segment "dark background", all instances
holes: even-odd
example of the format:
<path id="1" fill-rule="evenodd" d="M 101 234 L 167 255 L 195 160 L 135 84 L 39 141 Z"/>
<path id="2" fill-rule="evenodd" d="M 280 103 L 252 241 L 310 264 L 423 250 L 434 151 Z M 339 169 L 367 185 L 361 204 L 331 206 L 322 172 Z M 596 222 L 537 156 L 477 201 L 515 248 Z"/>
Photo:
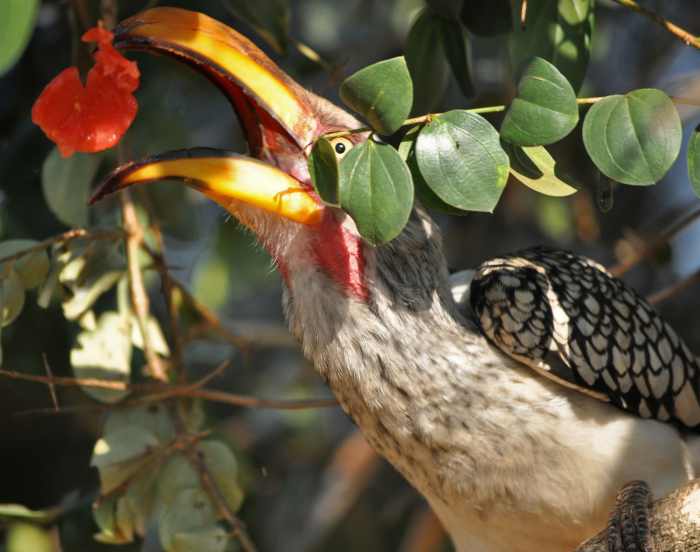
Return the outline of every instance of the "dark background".
<path id="1" fill-rule="evenodd" d="M 241 465 L 247 498 L 240 514 L 261 551 L 346 550 L 409 550 L 419 542 L 414 532 L 431 527 L 423 502 L 388 465 L 370 453 L 340 409 L 289 412 L 239 409 L 206 404 L 206 412 L 217 433 L 231 444 Z M 215 385 L 230 391 L 277 398 L 328 396 L 327 389 L 288 338 L 280 307 L 280 280 L 263 251 L 221 209 L 192 194 L 173 193 L 164 183 L 155 195 L 167 235 L 168 263 L 199 299 L 218 312 L 229 327 L 265 342 L 246 357 L 226 342 L 203 338 L 187 348 L 187 365 L 193 374 L 203 373 L 228 357 L 234 365 Z M 462 218 L 439 217 L 451 268 L 469 268 L 489 257 L 538 243 L 574 249 L 608 265 L 615 264 L 637 244 L 647 243 L 684 213 L 700 206 L 688 184 L 684 152 L 666 179 L 651 188 L 617 186 L 607 213 L 596 192 L 597 175 L 585 153 L 577 130 L 556 149 L 585 188 L 571 198 L 549 199 L 511 181 L 494 215 L 475 214 Z M 101 417 L 79 388 L 59 389 L 60 405 L 88 407 L 73 413 L 42 414 L 31 411 L 52 406 L 46 386 L 0 378 L 0 503 L 19 503 L 35 509 L 55 505 L 76 489 L 84 499 L 59 523 L 64 551 L 111 549 L 93 542 L 90 504 L 99 481 L 88 463 L 95 439 L 99 436 Z M 26 238 L 43 239 L 66 229 L 47 208 L 41 190 L 41 165 L 52 146 L 30 119 L 31 105 L 44 86 L 61 69 L 73 63 L 69 2 L 47 1 L 42 4 L 35 33 L 19 64 L 0 79 L 0 239 Z M 291 36 L 315 49 L 337 68 L 332 74 L 292 49 L 278 63 L 305 86 L 336 101 L 341 78 L 370 63 L 401 54 L 409 24 L 423 3 L 419 0 L 292 0 Z M 127 138 L 131 157 L 194 145 L 245 150 L 238 125 L 226 101 L 207 81 L 167 59 L 137 56 L 141 68 L 140 113 Z M 620 93 L 642 87 L 659 87 L 673 95 L 700 98 L 700 52 L 685 46 L 644 17 L 600 1 L 591 64 L 581 97 Z M 3 369 L 43 374 L 42 353 L 57 375 L 71 375 L 67 356 L 78 327 L 64 320 L 58 303 L 42 311 L 31 293 L 20 319 L 2 331 Z M 478 97 L 465 99 L 453 82 L 439 109 L 506 103 L 514 91 L 506 38 L 477 39 L 473 45 L 473 71 Z M 626 274 L 625 279 L 645 295 L 693 273 L 700 265 L 700 226 L 690 227 L 653 258 Z M 700 350 L 699 286 L 692 286 L 658 307 L 695 350 Z M 696 0 L 642 2 L 699 35 L 700 11 Z M 220 0 L 166 2 L 202 11 L 239 29 L 267 49 L 254 31 L 233 17 Z M 680 107 L 686 138 L 700 120 L 696 110 Z M 164 315 L 156 277 L 150 281 L 155 315 Z M 147 2 L 121 1 L 120 18 L 142 9 Z M 141 550 L 139 543 L 122 550 Z"/>

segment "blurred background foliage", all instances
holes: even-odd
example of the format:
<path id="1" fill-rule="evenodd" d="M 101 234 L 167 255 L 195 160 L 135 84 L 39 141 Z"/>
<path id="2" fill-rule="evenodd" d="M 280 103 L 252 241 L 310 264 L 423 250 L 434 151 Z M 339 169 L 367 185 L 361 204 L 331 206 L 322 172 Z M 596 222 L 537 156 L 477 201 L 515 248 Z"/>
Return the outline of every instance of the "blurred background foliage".
<path id="1" fill-rule="evenodd" d="M 436 550 L 442 539 L 421 498 L 389 467 L 369 450 L 348 419 L 336 408 L 292 412 L 267 409 L 247 409 L 209 403 L 202 405 L 207 426 L 234 451 L 245 499 L 239 514 L 261 551 L 362 550 L 423 550 L 430 542 Z M 161 183 L 138 196 L 152 207 L 164 230 L 167 265 L 200 302 L 219 316 L 228 332 L 196 332 L 184 353 L 189 377 L 197 379 L 228 358 L 232 365 L 209 386 L 260 397 L 297 398 L 329 396 L 326 388 L 287 335 L 280 307 L 281 282 L 265 252 L 221 209 L 183 188 Z M 118 549 L 96 541 L 91 505 L 98 492 L 98 474 L 89 464 L 95 441 L 102 435 L 103 410 L 78 387 L 57 388 L 59 411 L 55 411 L 47 386 L 0 377 L 0 503 L 27 507 L 0 507 L 5 535 L 2 549 L 8 552 L 56 550 L 75 551 Z M 439 216 L 452 269 L 470 268 L 489 257 L 539 243 L 569 248 L 611 265 L 624 261 L 686 213 L 700 205 L 689 186 L 683 158 L 656 187 L 607 187 L 584 153 L 580 131 L 553 147 L 557 159 L 565 160 L 583 189 L 569 198 L 548 198 L 510 181 L 494 215 Z M 344 77 L 372 62 L 402 54 L 410 24 L 424 4 L 421 0 L 258 0 L 258 12 L 250 12 L 251 3 L 229 0 L 180 0 L 166 3 L 208 13 L 250 36 L 304 86 L 337 102 L 337 86 Z M 95 18 L 100 2 L 45 0 L 38 5 L 35 29 L 21 58 L 0 80 L 0 239 L 45 239 L 68 229 L 47 205 L 42 189 L 42 168 L 53 147 L 30 121 L 31 105 L 43 87 L 63 67 L 86 62 L 74 56 L 80 10 Z M 244 151 L 245 145 L 237 122 L 223 96 L 204 79 L 171 60 L 134 54 L 142 73 L 139 114 L 125 141 L 127 159 L 177 148 L 206 145 Z M 580 96 L 597 96 L 656 86 L 676 96 L 700 98 L 700 56 L 646 19 L 603 0 L 598 5 L 590 66 Z M 22 315 L 2 332 L 3 369 L 44 376 L 47 362 L 55 376 L 71 376 L 70 350 L 81 327 L 65 319 L 58 301 L 45 310 L 36 305 L 36 292 L 29 291 Z M 465 99 L 458 82 L 450 81 L 435 110 L 505 103 L 514 95 L 514 83 L 505 36 L 471 37 L 473 98 Z M 700 267 L 700 228 L 691 226 L 624 278 L 645 295 L 694 274 Z M 700 295 L 695 284 L 661 303 L 658 307 L 696 351 L 700 351 Z M 649 0 L 643 4 L 700 35 L 700 11 L 695 0 Z M 146 273 L 154 316 L 163 321 L 166 313 L 156 273 Z M 113 203 L 90 210 L 92 225 L 111 227 L 118 224 Z M 679 105 L 686 140 L 700 121 L 697 110 Z M 156 3 L 143 0 L 120 0 L 120 19 Z M 84 201 L 68 177 L 60 197 L 69 202 Z M 107 152 L 95 170 L 99 176 L 115 166 L 115 153 Z M 155 538 L 119 548 L 123 550 L 158 550 Z M 98 309 L 113 306 L 118 299 L 112 293 L 98 300 Z M 320 53 L 323 63 L 314 62 L 302 53 L 305 45 Z M 288 38 L 278 15 L 289 6 Z M 229 334 L 243 336 L 246 347 L 236 346 Z M 135 350 L 133 363 L 144 362 L 140 352 Z"/>

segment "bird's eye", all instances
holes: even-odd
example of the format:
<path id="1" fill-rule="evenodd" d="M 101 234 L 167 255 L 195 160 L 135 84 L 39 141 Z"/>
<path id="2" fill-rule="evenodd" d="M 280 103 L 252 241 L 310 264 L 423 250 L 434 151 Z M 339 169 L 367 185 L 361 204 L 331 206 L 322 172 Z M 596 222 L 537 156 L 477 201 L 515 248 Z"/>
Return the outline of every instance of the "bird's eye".
<path id="1" fill-rule="evenodd" d="M 331 141 L 333 147 L 336 154 L 338 160 L 342 159 L 353 146 L 353 143 L 349 139 L 340 137 L 342 138 L 337 138 Z"/>

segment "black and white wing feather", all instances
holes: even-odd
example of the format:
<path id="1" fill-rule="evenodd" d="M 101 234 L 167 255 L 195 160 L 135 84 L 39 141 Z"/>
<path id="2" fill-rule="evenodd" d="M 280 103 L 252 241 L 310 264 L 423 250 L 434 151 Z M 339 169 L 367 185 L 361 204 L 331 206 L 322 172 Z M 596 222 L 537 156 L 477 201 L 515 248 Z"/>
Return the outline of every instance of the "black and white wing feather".
<path id="1" fill-rule="evenodd" d="M 484 262 L 474 275 L 469 292 L 472 309 L 477 323 L 483 332 L 501 351 L 550 378 L 643 417 L 673 422 L 692 429 L 700 430 L 700 373 L 696 358 L 676 333 L 645 300 L 595 262 L 565 251 L 537 248 Z"/>

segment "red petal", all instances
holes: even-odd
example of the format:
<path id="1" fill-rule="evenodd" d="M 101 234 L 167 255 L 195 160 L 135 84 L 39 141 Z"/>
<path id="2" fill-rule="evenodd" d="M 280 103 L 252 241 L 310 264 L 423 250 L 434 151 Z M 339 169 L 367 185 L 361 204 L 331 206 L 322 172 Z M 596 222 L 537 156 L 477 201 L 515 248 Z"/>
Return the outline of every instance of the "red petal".
<path id="1" fill-rule="evenodd" d="M 116 145 L 134 120 L 137 110 L 137 102 L 131 93 L 139 86 L 139 73 L 136 63 L 127 60 L 111 45 L 112 33 L 100 28 L 94 28 L 83 34 L 83 41 L 98 42 L 98 51 L 93 55 L 97 64 L 89 71 L 85 87 L 80 81 L 77 69 L 73 66 L 63 71 L 48 84 L 32 108 L 32 119 L 58 147 L 64 158 L 77 151 L 92 152 L 100 151 Z"/>

